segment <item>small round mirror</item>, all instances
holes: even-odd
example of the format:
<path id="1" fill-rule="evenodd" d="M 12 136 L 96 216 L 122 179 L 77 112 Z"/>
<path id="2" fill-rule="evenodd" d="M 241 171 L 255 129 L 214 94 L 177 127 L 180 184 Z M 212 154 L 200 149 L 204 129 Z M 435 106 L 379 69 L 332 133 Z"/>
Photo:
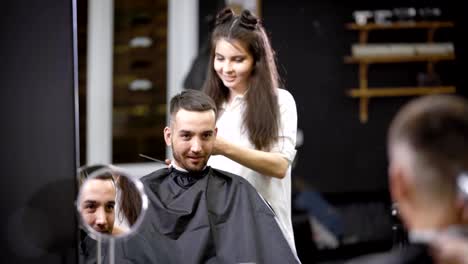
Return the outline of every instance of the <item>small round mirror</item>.
<path id="1" fill-rule="evenodd" d="M 86 231 L 91 238 L 101 241 L 108 239 L 112 240 L 129 235 L 136 230 L 142 221 L 147 207 L 147 198 L 144 192 L 143 184 L 136 178 L 129 175 L 121 169 L 111 165 L 93 165 L 80 168 L 78 175 L 78 179 L 80 188 L 77 200 L 77 208 L 80 218 L 80 222 L 82 229 Z"/>

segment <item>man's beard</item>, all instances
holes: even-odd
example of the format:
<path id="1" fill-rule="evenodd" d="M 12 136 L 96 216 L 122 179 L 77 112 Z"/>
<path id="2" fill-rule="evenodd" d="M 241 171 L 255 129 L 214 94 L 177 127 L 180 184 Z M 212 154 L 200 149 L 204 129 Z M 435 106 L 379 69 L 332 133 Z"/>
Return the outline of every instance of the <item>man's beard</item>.
<path id="1" fill-rule="evenodd" d="M 188 158 L 186 158 L 184 159 L 183 155 L 175 151 L 173 147 L 172 146 L 172 151 L 174 160 L 176 161 L 177 165 L 184 169 L 188 171 L 196 171 L 196 172 L 200 171 L 204 169 L 207 163 L 207 160 L 204 158 L 207 156 L 203 155 L 202 159 L 199 164 L 194 165 L 190 162 Z"/>
<path id="2" fill-rule="evenodd" d="M 110 228 L 102 229 L 98 227 L 96 228 L 92 228 L 95 230 L 100 233 L 105 234 L 111 235 L 112 233 L 112 229 Z"/>

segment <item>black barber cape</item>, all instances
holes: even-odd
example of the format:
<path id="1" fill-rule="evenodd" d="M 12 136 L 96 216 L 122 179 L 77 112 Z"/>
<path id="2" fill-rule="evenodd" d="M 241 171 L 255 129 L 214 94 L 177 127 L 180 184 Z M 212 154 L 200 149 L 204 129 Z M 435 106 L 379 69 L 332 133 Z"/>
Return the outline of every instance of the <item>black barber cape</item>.
<path id="1" fill-rule="evenodd" d="M 282 264 L 299 262 L 282 233 L 274 214 L 270 208 L 246 180 L 238 176 L 208 167 L 202 172 L 197 174 L 181 172 L 170 167 L 156 171 L 142 178 L 149 201 L 148 209 L 144 219 L 136 234 L 116 246 L 116 263 L 255 263 Z"/>

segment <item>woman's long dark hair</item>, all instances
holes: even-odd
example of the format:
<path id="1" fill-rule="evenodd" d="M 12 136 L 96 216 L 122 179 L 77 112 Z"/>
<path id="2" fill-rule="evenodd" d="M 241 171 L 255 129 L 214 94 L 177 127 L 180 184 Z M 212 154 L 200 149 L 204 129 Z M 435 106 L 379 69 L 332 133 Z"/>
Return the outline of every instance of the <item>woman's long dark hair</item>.
<path id="1" fill-rule="evenodd" d="M 124 215 L 131 227 L 136 222 L 141 212 L 142 204 L 141 194 L 140 194 L 135 185 L 129 178 L 129 176 L 126 176 L 120 172 L 119 174 L 118 181 L 119 187 L 122 189 L 120 198 L 121 208 L 120 214 Z M 121 215 L 118 216 L 121 217 Z"/>
<path id="2" fill-rule="evenodd" d="M 259 150 L 269 150 L 277 140 L 279 132 L 279 108 L 276 89 L 279 88 L 279 82 L 280 82 L 273 51 L 266 33 L 258 18 L 253 15 L 250 11 L 246 10 L 242 11 L 241 15 L 235 15 L 231 9 L 227 8 L 217 14 L 215 28 L 212 34 L 212 44 L 209 68 L 204 86 L 204 91 L 213 98 L 218 108 L 229 99 L 229 89 L 222 82 L 213 68 L 216 44 L 221 39 L 231 42 L 236 40 L 243 45 L 254 58 L 254 64 L 247 90 L 245 97 L 246 103 L 246 108 L 243 117 L 243 126 L 247 129 L 251 143 Z"/>

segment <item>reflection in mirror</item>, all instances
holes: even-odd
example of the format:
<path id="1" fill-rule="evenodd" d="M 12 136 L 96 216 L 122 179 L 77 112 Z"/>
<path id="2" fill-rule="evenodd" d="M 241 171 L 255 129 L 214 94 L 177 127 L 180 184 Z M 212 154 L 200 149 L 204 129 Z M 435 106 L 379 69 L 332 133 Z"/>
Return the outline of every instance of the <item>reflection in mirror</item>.
<path id="1" fill-rule="evenodd" d="M 121 238 L 129 235 L 135 232 L 142 221 L 147 207 L 147 200 L 142 183 L 138 179 L 131 177 L 120 169 L 111 165 L 93 165 L 80 168 L 78 175 L 78 180 L 80 188 L 77 200 L 77 209 L 79 214 L 81 230 L 80 235 L 80 258 L 86 263 L 114 263 L 114 242 L 116 238 Z M 102 248 L 108 248 L 108 250 L 102 250 Z"/>
<path id="2" fill-rule="evenodd" d="M 107 165 L 93 165 L 80 168 L 78 177 L 80 189 L 77 204 L 78 210 L 83 228 L 94 237 L 101 236 L 107 236 L 118 237 L 126 235 L 135 230 L 143 215 L 146 208 L 146 203 L 144 202 L 146 198 L 141 182 L 136 179 L 131 177 L 115 166 Z"/>

